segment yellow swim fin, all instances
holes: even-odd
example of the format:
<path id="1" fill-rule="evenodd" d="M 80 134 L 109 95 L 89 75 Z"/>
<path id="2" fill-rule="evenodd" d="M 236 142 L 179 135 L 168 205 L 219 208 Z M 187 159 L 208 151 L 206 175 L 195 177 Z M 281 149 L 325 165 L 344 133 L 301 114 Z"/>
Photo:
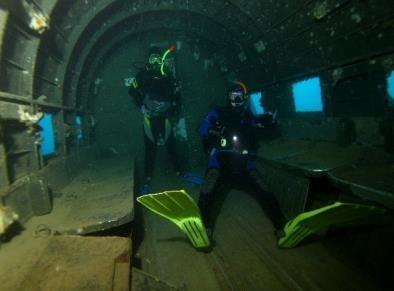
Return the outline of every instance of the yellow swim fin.
<path id="1" fill-rule="evenodd" d="M 386 213 L 384 209 L 370 205 L 365 205 L 350 203 L 336 202 L 332 204 L 312 211 L 301 213 L 285 225 L 284 230 L 285 235 L 279 239 L 278 243 L 279 247 L 286 248 L 291 248 L 296 246 L 305 238 L 311 234 L 321 229 L 332 226 L 355 224 L 366 219 L 367 218 L 377 214 L 381 214 Z"/>
<path id="2" fill-rule="evenodd" d="M 171 191 L 166 191 L 159 193 L 149 194 L 138 197 L 137 201 L 155 213 L 169 220 L 177 225 L 187 236 L 194 247 L 198 249 L 209 247 L 210 243 L 201 216 L 199 208 L 191 197 L 183 190 L 175 190 Z"/>

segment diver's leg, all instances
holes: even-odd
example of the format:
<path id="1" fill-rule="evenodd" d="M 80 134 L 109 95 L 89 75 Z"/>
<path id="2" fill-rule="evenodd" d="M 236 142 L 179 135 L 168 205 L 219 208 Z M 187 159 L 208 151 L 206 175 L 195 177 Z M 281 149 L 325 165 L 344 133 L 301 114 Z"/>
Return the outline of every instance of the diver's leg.
<path id="1" fill-rule="evenodd" d="M 207 230 L 209 236 L 211 236 L 214 222 L 212 212 L 212 208 L 214 200 L 215 192 L 217 188 L 220 175 L 220 172 L 218 168 L 211 168 L 206 171 L 205 180 L 201 190 L 198 203 L 204 224 Z"/>
<path id="2" fill-rule="evenodd" d="M 285 218 L 276 199 L 271 192 L 268 191 L 268 188 L 261 174 L 258 170 L 255 168 L 248 172 L 253 187 L 259 192 L 257 197 L 261 203 L 262 208 L 268 217 L 271 221 L 276 230 L 280 230 L 283 229 L 285 222 Z"/>
<path id="3" fill-rule="evenodd" d="M 155 143 L 149 139 L 149 137 L 145 134 L 144 134 L 145 154 L 145 161 L 144 159 L 145 166 L 145 170 L 144 175 L 145 173 L 145 179 L 144 183 L 149 183 L 151 179 L 153 174 L 154 164 L 156 153 L 156 149 L 157 147 Z"/>
<path id="4" fill-rule="evenodd" d="M 171 133 L 168 138 L 166 142 L 166 148 L 170 156 L 171 161 L 177 174 L 180 174 L 184 172 L 184 168 L 182 165 L 177 149 L 177 143 L 173 133 Z"/>

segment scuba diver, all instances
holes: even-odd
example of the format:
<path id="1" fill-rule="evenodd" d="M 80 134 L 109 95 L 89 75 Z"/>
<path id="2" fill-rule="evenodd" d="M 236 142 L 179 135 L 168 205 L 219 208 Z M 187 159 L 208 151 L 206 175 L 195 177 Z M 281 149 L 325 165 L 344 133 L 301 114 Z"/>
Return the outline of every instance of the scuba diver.
<path id="1" fill-rule="evenodd" d="M 149 54 L 148 64 L 132 79 L 129 89 L 129 94 L 135 103 L 140 109 L 143 115 L 144 145 L 145 143 L 145 160 L 144 183 L 141 190 L 143 194 L 149 191 L 150 184 L 152 177 L 157 146 L 165 146 L 169 153 L 177 175 L 181 174 L 181 164 L 177 156 L 176 143 L 173 131 L 173 126 L 179 117 L 181 106 L 179 89 L 176 85 L 176 82 L 172 76 L 165 74 L 163 69 L 165 58 L 169 52 L 173 52 L 174 46 L 167 50 L 162 58 L 160 47 L 151 47 Z"/>
<path id="2" fill-rule="evenodd" d="M 215 197 L 221 187 L 233 186 L 233 182 L 237 182 L 235 186 L 245 186 L 256 194 L 265 213 L 272 222 L 275 229 L 274 233 L 278 238 L 283 234 L 282 230 L 285 224 L 285 220 L 278 203 L 272 194 L 268 190 L 261 173 L 257 170 L 254 164 L 254 160 L 256 156 L 255 152 L 257 145 L 257 135 L 259 131 L 269 128 L 274 129 L 277 123 L 276 118 L 276 114 L 268 113 L 255 117 L 249 109 L 248 94 L 246 86 L 240 82 L 234 82 L 229 88 L 227 94 L 228 105 L 223 108 L 217 108 L 209 112 L 199 129 L 203 137 L 204 148 L 209 155 L 209 162 L 205 177 L 205 182 L 202 186 L 198 203 L 204 224 L 206 228 L 208 236 L 212 238 L 214 224 L 214 220 L 212 210 Z"/>

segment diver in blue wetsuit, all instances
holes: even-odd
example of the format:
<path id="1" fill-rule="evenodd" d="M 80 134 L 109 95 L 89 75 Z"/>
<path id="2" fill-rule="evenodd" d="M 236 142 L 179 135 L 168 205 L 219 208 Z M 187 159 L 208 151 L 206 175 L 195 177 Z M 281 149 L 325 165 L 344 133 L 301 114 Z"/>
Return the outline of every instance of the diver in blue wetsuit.
<path id="1" fill-rule="evenodd" d="M 275 234 L 280 233 L 283 228 L 285 220 L 278 203 L 272 194 L 269 192 L 262 176 L 256 168 L 254 163 L 258 132 L 267 128 L 274 128 L 276 124 L 276 114 L 269 113 L 256 117 L 250 112 L 246 86 L 240 82 L 236 82 L 229 87 L 227 98 L 228 103 L 226 107 L 212 110 L 206 117 L 201 125 L 200 132 L 203 137 L 204 148 L 209 155 L 209 162 L 205 177 L 205 182 L 202 187 L 198 203 L 204 223 L 210 237 L 212 234 L 214 223 L 212 208 L 215 196 L 221 186 L 232 186 L 233 182 L 240 184 L 250 189 L 257 194 L 257 198 L 261 201 L 261 205 L 265 212 L 272 222 L 275 228 Z"/>
<path id="2" fill-rule="evenodd" d="M 169 153 L 177 175 L 181 174 L 181 163 L 178 158 L 175 138 L 173 132 L 173 126 L 178 120 L 181 106 L 180 101 L 180 94 L 175 81 L 171 76 L 164 73 L 163 68 L 164 57 L 161 56 L 161 50 L 157 47 L 150 48 L 148 64 L 137 74 L 136 78 L 132 79 L 129 89 L 129 94 L 132 98 L 134 102 L 140 109 L 144 117 L 143 125 L 144 133 L 145 155 L 145 177 L 142 192 L 147 192 L 152 177 L 157 146 L 165 146 Z"/>

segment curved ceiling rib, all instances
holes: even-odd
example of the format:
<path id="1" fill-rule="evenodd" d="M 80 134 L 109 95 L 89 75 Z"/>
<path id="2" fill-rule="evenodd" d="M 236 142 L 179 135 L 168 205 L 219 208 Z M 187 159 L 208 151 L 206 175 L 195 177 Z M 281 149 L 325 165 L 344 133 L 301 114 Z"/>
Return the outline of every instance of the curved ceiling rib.
<path id="1" fill-rule="evenodd" d="M 83 71 L 81 73 L 81 78 L 77 79 L 78 84 L 75 91 L 76 92 L 74 96 L 76 96 L 78 106 L 85 108 L 91 108 L 88 105 L 89 100 L 85 97 L 89 97 L 89 89 L 100 68 L 108 57 L 113 55 L 115 50 L 119 48 L 126 43 L 136 37 L 138 37 L 141 32 L 144 34 L 154 34 L 159 35 L 159 31 L 161 31 L 162 27 L 158 28 L 151 28 L 136 32 L 135 34 L 129 34 L 121 36 L 121 38 L 112 39 L 111 44 L 97 51 L 91 61 L 83 67 Z M 184 41 L 185 39 L 200 38 L 201 40 L 199 44 L 206 43 L 206 47 L 211 47 L 211 40 L 205 39 L 199 35 L 197 35 L 192 32 L 184 30 L 177 30 L 168 28 L 168 35 L 167 40 L 172 41 L 173 39 L 173 35 L 181 33 L 183 34 L 183 38 L 178 40 Z M 84 99 L 86 100 L 79 100 Z"/>
<path id="2" fill-rule="evenodd" d="M 265 78 L 269 81 L 294 76 L 306 70 L 325 69 L 328 63 L 344 63 L 355 54 L 362 55 L 369 49 L 369 38 L 377 43 L 376 48 L 392 44 L 386 34 L 377 33 L 384 28 L 382 24 L 377 28 L 377 32 L 365 32 L 363 27 L 376 24 L 378 20 L 387 17 L 391 19 L 389 12 L 376 6 L 369 6 L 362 1 L 342 1 L 350 4 L 339 7 L 327 7 L 328 16 L 321 20 L 315 13 L 319 3 L 309 0 L 301 0 L 290 2 L 283 0 L 271 2 L 237 0 L 225 1 L 202 0 L 198 1 L 173 0 L 169 1 L 148 0 L 142 1 L 116 0 L 103 0 L 65 1 L 59 1 L 53 11 L 50 35 L 62 50 L 62 58 L 48 57 L 44 50 L 40 54 L 34 83 L 39 89 L 35 96 L 44 95 L 56 103 L 64 103 L 75 104 L 75 100 L 66 99 L 62 100 L 64 82 L 67 69 L 75 66 L 76 61 L 72 59 L 73 51 L 78 50 L 82 39 L 88 42 L 98 38 L 114 25 L 127 18 L 136 20 L 131 33 L 143 29 L 148 21 L 154 21 L 147 16 L 151 13 L 161 13 L 168 14 L 182 12 L 187 20 L 181 23 L 182 29 L 188 27 L 189 33 L 205 34 L 214 39 L 224 34 L 231 36 L 233 46 L 241 53 L 246 54 L 246 60 L 239 65 L 241 74 L 251 78 Z M 204 27 L 210 27 L 215 23 L 226 31 L 224 33 L 207 31 Z M 177 30 L 175 17 L 163 25 L 167 29 Z M 258 52 L 256 45 L 261 41 L 263 49 Z M 356 31 L 354 37 L 348 37 L 348 31 Z M 335 47 L 341 47 L 341 54 L 336 53 Z M 78 67 L 82 68 L 83 58 L 78 63 Z M 357 47 L 352 46 L 353 42 L 358 43 Z M 330 13 L 336 8 L 337 13 Z M 326 43 L 330 48 L 323 48 Z M 196 28 L 203 27 L 200 32 Z M 96 38 L 86 38 L 90 35 Z M 83 52 L 85 58 L 88 52 Z"/>
<path id="3" fill-rule="evenodd" d="M 36 83 L 46 83 L 42 79 L 47 79 L 58 85 L 57 87 L 67 87 L 64 81 L 66 77 L 66 72 L 73 54 L 81 41 L 90 42 L 90 38 L 85 37 L 90 34 L 95 36 L 97 28 L 101 26 L 105 31 L 123 19 L 137 16 L 141 18 L 137 22 L 141 28 L 146 24 L 138 22 L 146 18 L 140 16 L 155 11 L 162 13 L 183 12 L 185 15 L 194 17 L 199 16 L 201 22 L 210 27 L 214 24 L 221 27 L 223 31 L 213 36 L 213 38 L 226 34 L 234 36 L 232 46 L 238 46 L 241 51 L 245 47 L 250 46 L 250 40 L 254 38 L 260 33 L 251 22 L 250 18 L 235 5 L 226 5 L 227 1 L 185 1 L 177 0 L 169 2 L 161 1 L 156 1 L 132 2 L 124 0 L 113 1 L 107 0 L 96 0 L 98 1 L 68 2 L 59 2 L 55 9 L 53 15 L 61 17 L 53 21 L 53 27 L 57 27 L 55 34 L 60 34 L 63 46 L 63 57 L 64 63 L 60 63 L 53 60 L 48 60 L 44 54 L 41 54 L 41 67 L 36 71 L 37 75 L 43 77 L 40 79 L 36 78 Z M 62 92 L 55 86 L 49 86 L 45 84 L 44 90 L 37 90 L 37 95 L 45 95 L 49 96 L 57 102 L 61 102 L 71 106 L 75 105 L 75 101 L 67 100 L 60 101 Z M 189 26 L 198 27 L 199 22 L 190 20 L 185 23 Z M 221 9 L 224 16 L 219 17 L 217 11 Z M 251 50 L 245 50 L 247 55 L 254 52 Z M 49 76 L 56 76 L 56 80 L 52 80 Z M 49 91 L 44 93 L 38 91 Z M 36 86 L 41 89 L 41 86 Z"/>
<path id="4" fill-rule="evenodd" d="M 65 99 L 75 96 L 75 92 L 80 75 L 74 72 L 82 72 L 85 65 L 89 62 L 89 58 L 95 57 L 95 51 L 103 49 L 111 45 L 111 43 L 116 42 L 120 39 L 127 38 L 128 34 L 137 35 L 140 33 L 161 28 L 167 30 L 176 31 L 184 31 L 190 34 L 194 34 L 197 39 L 205 39 L 213 44 L 211 45 L 216 48 L 219 53 L 222 51 L 231 52 L 234 58 L 236 52 L 232 45 L 236 41 L 220 27 L 208 20 L 205 21 L 205 28 L 197 24 L 201 21 L 202 15 L 189 14 L 187 18 L 182 11 L 174 11 L 170 13 L 152 12 L 145 14 L 145 18 L 156 20 L 154 21 L 148 21 L 143 27 L 141 31 L 141 26 L 135 25 L 138 20 L 139 15 L 120 20 L 111 27 L 100 32 L 96 32 L 91 38 L 82 37 L 83 42 L 82 45 L 76 47 L 74 57 L 70 61 L 68 68 L 65 85 L 69 90 L 65 91 Z M 183 25 L 186 23 L 192 23 L 192 25 Z M 176 21 L 171 22 L 172 19 L 176 19 Z M 81 74 L 83 77 L 85 74 Z"/>

